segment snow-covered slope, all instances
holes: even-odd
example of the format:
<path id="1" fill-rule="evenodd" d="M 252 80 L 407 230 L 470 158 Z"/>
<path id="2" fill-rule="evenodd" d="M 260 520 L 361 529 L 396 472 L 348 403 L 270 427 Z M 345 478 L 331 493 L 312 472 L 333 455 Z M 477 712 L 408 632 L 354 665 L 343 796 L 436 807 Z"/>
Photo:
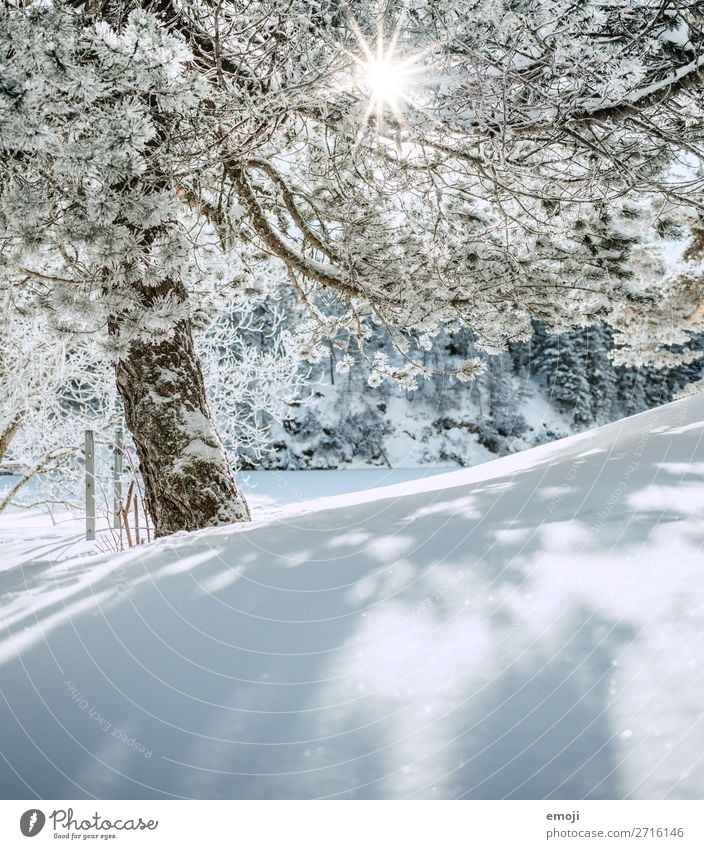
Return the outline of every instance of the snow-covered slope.
<path id="1" fill-rule="evenodd" d="M 474 468 L 391 487 L 286 507 L 249 525 L 174 537 L 121 556 L 29 563 L 0 572 L 3 593 L 0 637 L 0 791 L 3 797 L 249 797 L 700 798 L 704 789 L 704 394 L 609 426 Z"/>

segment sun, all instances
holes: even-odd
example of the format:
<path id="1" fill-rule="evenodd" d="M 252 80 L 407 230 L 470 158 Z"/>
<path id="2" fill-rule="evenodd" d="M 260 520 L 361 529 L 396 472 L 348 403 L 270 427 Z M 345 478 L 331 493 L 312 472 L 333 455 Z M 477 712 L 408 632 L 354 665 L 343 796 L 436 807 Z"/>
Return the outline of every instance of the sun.
<path id="1" fill-rule="evenodd" d="M 368 90 L 370 98 L 380 107 L 389 106 L 392 110 L 396 111 L 406 97 L 407 79 L 408 74 L 402 63 L 394 60 L 393 56 L 388 56 L 367 61 L 362 64 L 365 86 Z"/>
<path id="2" fill-rule="evenodd" d="M 397 121 L 402 121 L 402 114 L 412 103 L 413 76 L 419 72 L 419 56 L 404 54 L 398 43 L 404 17 L 398 19 L 390 37 L 386 38 L 381 20 L 377 21 L 377 27 L 370 43 L 363 35 L 357 22 L 349 12 L 347 17 L 357 42 L 359 51 L 356 55 L 349 53 L 353 61 L 355 85 L 367 101 L 367 106 L 363 123 L 367 122 L 373 115 L 376 119 L 377 134 L 381 129 L 385 115 L 391 113 Z"/>

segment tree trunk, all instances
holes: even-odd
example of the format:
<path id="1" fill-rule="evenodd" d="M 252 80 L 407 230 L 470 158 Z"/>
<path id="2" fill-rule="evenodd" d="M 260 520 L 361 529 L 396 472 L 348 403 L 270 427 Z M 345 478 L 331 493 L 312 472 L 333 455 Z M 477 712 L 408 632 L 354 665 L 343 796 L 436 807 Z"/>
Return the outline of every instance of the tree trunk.
<path id="1" fill-rule="evenodd" d="M 0 432 L 0 462 L 2 461 L 7 450 L 12 440 L 19 428 L 24 418 L 24 412 L 18 412 L 14 417 L 12 421 L 7 424 L 2 432 Z"/>
<path id="2" fill-rule="evenodd" d="M 194 347 L 190 322 L 180 321 L 169 339 L 153 343 L 133 341 L 127 356 L 118 363 L 116 370 L 117 387 L 124 404 L 127 425 L 135 443 L 144 484 L 147 504 L 158 537 L 183 530 L 187 531 L 250 519 L 249 508 L 237 487 L 207 406 L 203 376 Z M 120 332 L 116 321 L 112 330 Z"/>

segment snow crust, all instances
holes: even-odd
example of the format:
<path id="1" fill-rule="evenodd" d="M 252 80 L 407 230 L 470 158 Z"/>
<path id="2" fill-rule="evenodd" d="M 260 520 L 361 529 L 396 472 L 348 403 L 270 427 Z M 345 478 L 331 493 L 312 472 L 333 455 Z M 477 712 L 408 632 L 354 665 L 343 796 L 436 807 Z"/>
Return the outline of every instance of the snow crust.
<path id="1" fill-rule="evenodd" d="M 60 558 L 70 539 L 58 529 L 22 548 L 4 519 L 0 534 L 7 542 L 0 618 L 0 790 L 4 798 L 308 798 L 700 798 L 704 789 L 704 450 L 704 394 L 632 418 L 476 467 L 360 492 L 258 508 L 254 523 L 171 537 L 124 554 Z M 323 473 L 344 481 L 347 471 Z"/>

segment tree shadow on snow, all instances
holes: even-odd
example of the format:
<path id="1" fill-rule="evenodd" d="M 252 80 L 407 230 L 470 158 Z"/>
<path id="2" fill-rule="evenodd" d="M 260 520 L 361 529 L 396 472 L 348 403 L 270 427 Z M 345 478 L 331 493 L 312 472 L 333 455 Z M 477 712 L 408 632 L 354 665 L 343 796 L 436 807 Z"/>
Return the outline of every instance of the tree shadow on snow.
<path id="1" fill-rule="evenodd" d="M 638 580 L 649 538 L 665 523 L 691 515 L 692 498 L 704 489 L 701 477 L 688 474 L 688 504 L 664 500 L 678 465 L 692 463 L 702 432 L 692 429 L 673 442 L 668 430 L 642 437 L 635 428 L 617 458 L 604 443 L 577 442 L 565 457 L 562 449 L 547 451 L 529 469 L 505 467 L 488 480 L 400 497 L 380 497 L 236 530 L 224 529 L 161 542 L 110 563 L 58 564 L 22 578 L 4 600 L 0 621 L 1 792 L 5 798 L 221 798 L 457 798 L 620 798 L 630 793 L 620 769 L 610 711 L 609 677 L 613 658 L 641 635 L 635 609 L 621 611 Z M 669 564 L 649 563 L 650 577 Z"/>

